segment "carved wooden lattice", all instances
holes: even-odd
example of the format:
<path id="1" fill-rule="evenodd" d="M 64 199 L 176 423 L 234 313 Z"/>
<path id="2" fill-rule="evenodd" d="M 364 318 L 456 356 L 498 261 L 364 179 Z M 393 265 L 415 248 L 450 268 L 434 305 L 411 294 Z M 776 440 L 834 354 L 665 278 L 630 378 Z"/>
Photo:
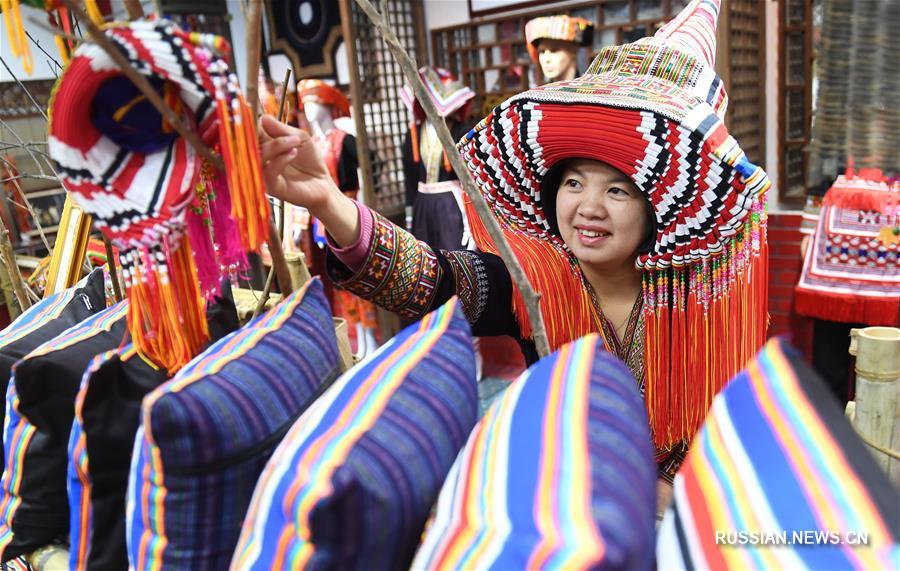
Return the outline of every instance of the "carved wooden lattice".
<path id="1" fill-rule="evenodd" d="M 730 0 L 723 5 L 727 11 L 727 61 L 716 64 L 726 76 L 726 83 L 730 102 L 726 120 L 730 133 L 735 137 L 750 160 L 762 165 L 765 157 L 764 104 L 764 68 L 761 64 L 764 59 L 764 18 L 760 0 Z"/>
<path id="2" fill-rule="evenodd" d="M 779 201 L 785 204 L 799 204 L 806 197 L 806 189 L 810 135 L 812 91 L 811 86 L 812 21 L 811 0 L 779 0 L 781 41 L 780 61 L 779 152 L 780 162 L 778 179 Z"/>
<path id="3" fill-rule="evenodd" d="M 366 129 L 357 129 L 358 149 L 368 149 L 368 153 L 360 153 L 360 164 L 362 171 L 366 200 L 374 200 L 375 208 L 389 217 L 401 214 L 404 206 L 404 183 L 401 153 L 403 139 L 409 128 L 409 112 L 400 98 L 400 90 L 405 83 L 403 73 L 370 20 L 352 0 L 341 0 L 345 20 L 344 31 L 345 40 L 352 44 L 351 59 L 350 73 L 357 86 L 351 86 L 354 110 L 354 114 L 361 114 Z M 421 33 L 424 28 L 422 0 L 383 0 L 375 4 L 386 14 L 393 29 L 404 48 L 420 62 L 425 62 L 424 40 Z"/>

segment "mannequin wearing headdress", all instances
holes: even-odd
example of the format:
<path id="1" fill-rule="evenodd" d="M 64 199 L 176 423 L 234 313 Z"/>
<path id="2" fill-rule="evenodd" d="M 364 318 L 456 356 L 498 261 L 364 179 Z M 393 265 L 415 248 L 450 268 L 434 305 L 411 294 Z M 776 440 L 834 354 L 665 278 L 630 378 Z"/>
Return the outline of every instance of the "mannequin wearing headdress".
<path id="1" fill-rule="evenodd" d="M 339 90 L 319 80 L 303 80 L 298 85 L 298 96 L 314 142 L 322 155 L 333 179 L 337 185 L 347 196 L 356 199 L 359 189 L 358 162 L 355 136 L 337 127 L 335 120 L 344 117 L 349 117 L 349 102 Z M 334 291 L 328 282 L 327 289 L 331 293 L 332 307 L 346 319 L 350 328 L 355 327 L 357 334 L 357 357 L 364 357 L 379 346 L 375 336 L 376 314 L 374 305 L 345 291 Z M 324 249 L 326 242 L 323 228 L 317 221 L 312 220 L 312 240 L 311 253 L 312 271 L 320 275 L 324 274 Z"/>
<path id="2" fill-rule="evenodd" d="M 424 112 L 406 85 L 401 92 L 401 97 L 414 116 L 403 146 L 403 160 L 406 194 L 406 227 L 418 238 L 436 249 L 456 250 L 467 247 L 469 241 L 466 229 L 466 218 L 463 212 L 459 182 L 439 141 L 435 127 L 425 119 Z M 419 69 L 419 73 L 432 99 L 445 121 L 453 139 L 458 142 L 472 127 L 465 120 L 475 93 L 459 82 L 446 70 L 426 66 Z"/>
<path id="3" fill-rule="evenodd" d="M 545 83 L 575 79 L 578 75 L 578 54 L 580 47 L 591 45 L 593 36 L 593 24 L 584 18 L 557 15 L 532 19 L 526 25 L 525 31 L 527 47 L 532 60 L 540 65 Z"/>

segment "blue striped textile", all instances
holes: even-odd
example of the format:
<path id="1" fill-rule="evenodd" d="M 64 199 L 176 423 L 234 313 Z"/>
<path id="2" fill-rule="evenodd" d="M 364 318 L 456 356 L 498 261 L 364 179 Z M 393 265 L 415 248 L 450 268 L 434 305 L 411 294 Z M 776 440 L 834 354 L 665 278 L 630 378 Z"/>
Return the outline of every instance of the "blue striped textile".
<path id="1" fill-rule="evenodd" d="M 639 570 L 652 568 L 656 493 L 656 470 L 646 411 L 635 380 L 625 365 L 606 351 L 599 335 L 592 334 L 561 347 L 558 351 L 534 364 L 496 400 L 474 430 L 450 472 L 440 494 L 436 513 L 413 563 L 413 569 L 618 569 Z"/>
<path id="2" fill-rule="evenodd" d="M 274 308 L 218 342 L 181 369 L 176 376 L 147 395 L 142 405 L 141 424 L 136 435 L 128 488 L 126 534 L 130 567 L 139 570 L 161 569 L 220 570 L 228 567 L 254 487 L 267 460 L 289 427 L 323 389 L 339 375 L 339 357 L 331 313 L 319 279 L 314 279 Z"/>
<path id="3" fill-rule="evenodd" d="M 67 444 L 74 413 L 74 402 L 84 370 L 95 355 L 114 348 L 121 343 L 126 332 L 127 303 L 121 302 L 92 316 L 36 348 L 14 365 L 6 397 L 7 417 L 4 429 L 5 462 L 6 468 L 0 482 L 0 557 L 7 559 L 67 538 L 69 529 L 68 499 L 66 489 Z"/>
<path id="4" fill-rule="evenodd" d="M 105 297 L 103 271 L 98 268 L 75 286 L 41 300 L 24 312 L 12 323 L 0 332 L 0 391 L 5 395 L 12 367 L 16 362 L 43 343 L 105 308 Z M 0 409 L 0 425 L 5 423 L 5 410 Z M 0 475 L 4 468 L 0 466 Z M 0 455 L 4 451 L 0 447 Z"/>
<path id="5" fill-rule="evenodd" d="M 234 569 L 358 569 L 372 571 L 408 568 L 441 484 L 477 418 L 477 391 L 471 333 L 457 297 L 405 329 L 359 365 L 344 375 L 294 424 L 261 476 L 230 568 Z"/>

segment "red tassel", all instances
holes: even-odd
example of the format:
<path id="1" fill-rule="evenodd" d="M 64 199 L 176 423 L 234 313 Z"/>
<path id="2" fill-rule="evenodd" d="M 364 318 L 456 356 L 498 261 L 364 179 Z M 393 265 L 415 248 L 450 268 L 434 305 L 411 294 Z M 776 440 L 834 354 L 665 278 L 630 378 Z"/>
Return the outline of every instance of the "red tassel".
<path id="1" fill-rule="evenodd" d="M 415 122 L 410 123 L 410 133 L 412 150 L 413 162 L 417 164 L 420 163 L 420 154 L 418 134 L 418 128 Z"/>

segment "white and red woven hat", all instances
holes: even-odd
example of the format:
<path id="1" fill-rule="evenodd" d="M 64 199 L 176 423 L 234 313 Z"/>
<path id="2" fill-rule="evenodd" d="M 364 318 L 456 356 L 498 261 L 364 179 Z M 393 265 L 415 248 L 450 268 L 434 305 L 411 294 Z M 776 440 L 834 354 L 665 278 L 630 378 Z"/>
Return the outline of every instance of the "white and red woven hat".
<path id="1" fill-rule="evenodd" d="M 533 61 L 538 61 L 537 43 L 544 39 L 570 42 L 577 47 L 590 45 L 593 40 L 593 23 L 584 18 L 561 14 L 561 15 L 546 16 L 535 18 L 527 22 L 525 28 L 526 44 L 529 54 Z"/>
<path id="2" fill-rule="evenodd" d="M 49 152 L 58 165 L 67 189 L 79 205 L 94 218 L 96 226 L 120 247 L 157 244 L 162 236 L 183 223 L 184 213 L 193 196 L 194 184 L 200 172 L 201 162 L 194 149 L 167 124 L 100 46 L 86 42 L 75 53 L 55 89 L 50 111 Z M 215 36 L 184 33 L 170 21 L 142 21 L 108 27 L 105 32 L 139 72 L 145 75 L 171 105 L 199 132 L 204 132 L 216 119 L 216 82 L 228 83 L 228 65 L 216 49 L 227 49 L 227 44 Z"/>
<path id="3" fill-rule="evenodd" d="M 719 0 L 695 0 L 653 36 L 630 44 L 603 49 L 582 77 L 539 87 L 510 98 L 494 110 L 458 145 L 496 216 L 511 230 L 564 247 L 560 237 L 552 234 L 541 203 L 540 187 L 544 176 L 555 163 L 571 157 L 601 160 L 630 176 L 652 204 L 656 218 L 657 236 L 652 250 L 638 258 L 638 266 L 646 268 L 680 267 L 706 260 L 724 251 L 771 183 L 762 169 L 751 163 L 723 124 L 727 99 L 723 83 L 714 70 L 715 30 Z"/>
<path id="4" fill-rule="evenodd" d="M 450 72 L 446 69 L 428 66 L 424 66 L 419 69 L 419 74 L 425 86 L 441 117 L 448 117 L 454 114 L 465 116 L 476 94 L 469 88 L 464 85 Z M 401 99 L 414 116 L 415 122 L 422 122 L 425 118 L 424 111 L 408 86 L 404 85 L 400 91 Z"/>

